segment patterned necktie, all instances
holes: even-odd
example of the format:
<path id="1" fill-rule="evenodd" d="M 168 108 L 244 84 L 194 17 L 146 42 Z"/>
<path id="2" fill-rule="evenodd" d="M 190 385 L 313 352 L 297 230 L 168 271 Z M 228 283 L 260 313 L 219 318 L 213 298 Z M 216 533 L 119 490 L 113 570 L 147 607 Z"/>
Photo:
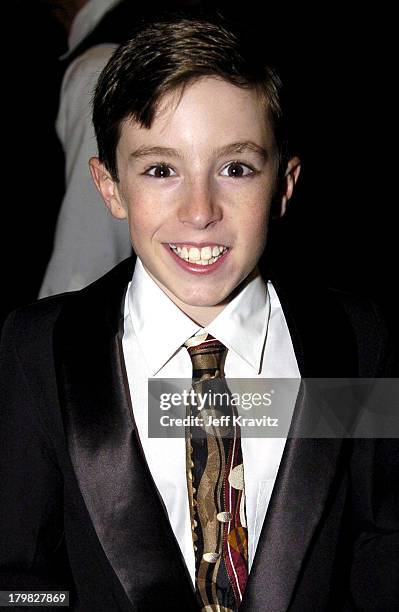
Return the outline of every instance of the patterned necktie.
<path id="1" fill-rule="evenodd" d="M 239 424 L 233 423 L 237 412 L 231 401 L 231 396 L 224 377 L 223 367 L 227 351 L 226 347 L 211 336 L 191 337 L 185 344 L 191 358 L 193 369 L 192 388 L 197 397 L 207 398 L 206 406 L 198 411 L 198 405 L 190 405 L 188 415 L 200 417 L 201 425 L 193 424 L 186 429 L 186 467 L 192 532 L 196 566 L 196 594 L 202 610 L 208 612 L 228 612 L 238 610 L 248 577 L 248 546 L 245 510 L 244 473 Z"/>

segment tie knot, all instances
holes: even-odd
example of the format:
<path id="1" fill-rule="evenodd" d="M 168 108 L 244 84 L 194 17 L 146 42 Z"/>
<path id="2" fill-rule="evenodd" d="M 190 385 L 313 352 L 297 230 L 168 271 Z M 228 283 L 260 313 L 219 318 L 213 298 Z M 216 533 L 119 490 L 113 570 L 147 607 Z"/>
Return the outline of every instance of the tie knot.
<path id="1" fill-rule="evenodd" d="M 197 382 L 208 379 L 220 378 L 224 377 L 224 364 L 226 355 L 228 349 L 218 340 L 208 334 L 204 340 L 201 336 L 198 343 L 195 336 L 189 339 L 184 345 L 187 349 L 191 359 L 193 370 L 193 381 Z"/>

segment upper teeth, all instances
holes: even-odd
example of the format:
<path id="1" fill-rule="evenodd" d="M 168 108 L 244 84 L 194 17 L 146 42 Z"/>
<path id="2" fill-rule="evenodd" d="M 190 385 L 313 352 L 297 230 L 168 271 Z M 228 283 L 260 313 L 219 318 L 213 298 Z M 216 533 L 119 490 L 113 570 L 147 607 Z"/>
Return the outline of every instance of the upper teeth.
<path id="1" fill-rule="evenodd" d="M 228 251 L 226 247 L 221 245 L 215 246 L 205 246 L 200 249 L 196 247 L 177 246 L 174 244 L 170 244 L 171 249 L 181 258 L 187 261 L 203 265 L 208 265 L 218 259 L 223 252 Z"/>

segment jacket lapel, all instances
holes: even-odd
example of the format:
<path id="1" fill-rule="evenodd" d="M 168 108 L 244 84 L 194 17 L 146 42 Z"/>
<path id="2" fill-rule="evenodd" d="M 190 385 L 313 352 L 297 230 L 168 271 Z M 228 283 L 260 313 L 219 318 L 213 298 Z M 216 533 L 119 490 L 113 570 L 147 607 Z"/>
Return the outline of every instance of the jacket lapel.
<path id="1" fill-rule="evenodd" d="M 340 477 L 347 444 L 338 438 L 312 439 L 303 437 L 309 415 L 317 414 L 314 397 L 309 396 L 306 384 L 302 384 L 277 478 L 240 610 L 244 612 L 285 612 L 290 604 L 306 554 L 329 499 L 335 489 L 335 484 Z M 302 377 L 357 377 L 357 357 L 353 332 L 349 327 L 340 304 L 330 297 L 310 294 L 301 286 L 292 286 L 290 291 L 274 281 L 290 331 L 300 371 Z"/>
<path id="2" fill-rule="evenodd" d="M 69 300 L 64 308 L 56 329 L 55 340 L 55 352 L 57 363 L 57 375 L 69 452 L 81 493 L 100 543 L 105 554 L 134 608 L 149 610 L 164 609 L 165 602 L 174 601 L 177 609 L 197 610 L 189 576 L 179 548 L 169 523 L 164 505 L 154 483 L 142 451 L 131 408 L 121 344 L 123 329 L 122 311 L 126 286 L 132 276 L 132 265 L 125 262 L 105 278 Z"/>
<path id="3" fill-rule="evenodd" d="M 301 422 L 306 412 L 306 400 L 302 397 L 297 403 L 292 427 L 285 448 L 278 475 L 258 545 L 244 597 L 243 603 L 240 609 L 246 612 L 282 612 L 288 609 L 306 553 L 316 529 L 322 517 L 326 503 L 334 487 L 343 450 L 343 441 L 338 439 L 302 439 L 294 437 L 302 430 Z"/>

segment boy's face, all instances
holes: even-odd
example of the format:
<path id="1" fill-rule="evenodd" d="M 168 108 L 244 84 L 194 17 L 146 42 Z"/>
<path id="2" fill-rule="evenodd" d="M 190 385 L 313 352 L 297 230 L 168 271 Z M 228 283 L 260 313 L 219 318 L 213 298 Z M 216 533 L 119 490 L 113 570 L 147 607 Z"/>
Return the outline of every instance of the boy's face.
<path id="1" fill-rule="evenodd" d="M 172 92 L 163 98 L 150 130 L 128 120 L 123 123 L 117 149 L 118 183 L 114 182 L 96 158 L 90 161 L 93 177 L 113 215 L 119 218 L 127 217 L 134 249 L 151 277 L 183 311 L 203 325 L 209 322 L 231 298 L 235 290 L 255 267 L 264 249 L 272 200 L 279 193 L 282 212 L 290 196 L 299 171 L 299 160 L 291 159 L 282 188 L 277 185 L 278 157 L 273 131 L 265 115 L 264 103 L 255 91 L 242 89 L 219 79 L 207 77 L 188 85 L 183 92 Z"/>

